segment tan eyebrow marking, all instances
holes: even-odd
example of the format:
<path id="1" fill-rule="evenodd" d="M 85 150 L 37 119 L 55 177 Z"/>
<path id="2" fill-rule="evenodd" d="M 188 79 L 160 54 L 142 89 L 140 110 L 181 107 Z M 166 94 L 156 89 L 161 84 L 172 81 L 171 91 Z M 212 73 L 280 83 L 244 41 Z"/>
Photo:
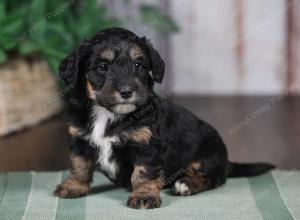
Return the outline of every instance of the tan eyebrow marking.
<path id="1" fill-rule="evenodd" d="M 134 60 L 135 60 L 141 57 L 144 57 L 144 53 L 142 52 L 141 48 L 135 45 L 136 46 L 133 46 L 130 50 L 129 54 L 133 61 Z"/>
<path id="2" fill-rule="evenodd" d="M 114 59 L 115 55 L 114 51 L 110 50 L 112 49 L 107 49 L 103 51 L 102 51 L 100 55 L 101 58 L 104 59 L 109 60 L 107 61 L 112 61 Z"/>

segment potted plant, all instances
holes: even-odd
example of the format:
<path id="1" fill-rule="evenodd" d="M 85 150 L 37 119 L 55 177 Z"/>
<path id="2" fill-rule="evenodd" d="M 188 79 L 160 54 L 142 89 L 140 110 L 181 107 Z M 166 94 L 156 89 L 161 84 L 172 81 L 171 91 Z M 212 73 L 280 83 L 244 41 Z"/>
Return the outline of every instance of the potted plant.
<path id="1" fill-rule="evenodd" d="M 103 3 L 96 0 L 77 1 L 73 0 L 62 1 L 56 0 L 47 0 L 43 1 L 39 0 L 2 0 L 0 3 L 0 135 L 4 135 L 35 124 L 61 111 L 62 104 L 60 96 L 68 90 L 60 84 L 57 75 L 57 71 L 60 60 L 64 58 L 77 43 L 93 35 L 101 29 L 114 26 L 122 26 L 125 22 L 115 17 L 113 12 L 108 10 Z M 164 35 L 177 30 L 177 27 L 167 14 L 162 13 L 159 9 L 149 5 L 142 4 L 140 8 L 140 22 L 151 25 L 158 31 Z M 152 22 L 155 17 L 159 18 L 159 22 Z"/>

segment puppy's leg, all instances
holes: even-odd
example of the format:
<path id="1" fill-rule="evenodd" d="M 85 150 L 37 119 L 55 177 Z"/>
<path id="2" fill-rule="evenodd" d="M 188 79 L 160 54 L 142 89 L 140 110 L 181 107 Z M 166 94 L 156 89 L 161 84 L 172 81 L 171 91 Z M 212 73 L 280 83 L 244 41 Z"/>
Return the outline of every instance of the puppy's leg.
<path id="1" fill-rule="evenodd" d="M 139 165 L 134 167 L 134 171 L 131 178 L 132 190 L 133 190 L 127 202 L 127 205 L 132 208 L 139 209 L 143 209 L 141 208 L 148 209 L 156 208 L 160 207 L 161 202 L 160 195 L 160 191 L 164 184 L 163 180 L 159 177 L 155 179 L 151 179 L 150 177 L 151 175 L 147 171 L 146 167 L 144 166 Z"/>
<path id="2" fill-rule="evenodd" d="M 66 179 L 59 185 L 57 187 L 54 193 L 56 195 L 59 197 L 64 198 L 74 198 L 83 196 L 87 194 L 89 190 L 94 168 L 93 160 L 89 157 L 84 155 L 72 154 L 71 155 L 71 172 L 70 176 Z"/>
<path id="3" fill-rule="evenodd" d="M 207 190 L 215 188 L 220 185 L 221 185 L 226 182 L 225 181 L 226 177 L 225 170 L 222 169 L 222 167 L 218 168 L 219 167 L 213 167 L 209 168 L 206 172 L 203 171 L 205 166 L 204 163 L 198 162 L 194 162 L 189 165 L 186 170 L 185 175 L 176 181 L 173 186 L 173 190 L 175 194 L 179 195 L 186 196 L 198 193 Z M 209 169 L 213 170 L 213 172 L 209 172 L 211 171 Z"/>

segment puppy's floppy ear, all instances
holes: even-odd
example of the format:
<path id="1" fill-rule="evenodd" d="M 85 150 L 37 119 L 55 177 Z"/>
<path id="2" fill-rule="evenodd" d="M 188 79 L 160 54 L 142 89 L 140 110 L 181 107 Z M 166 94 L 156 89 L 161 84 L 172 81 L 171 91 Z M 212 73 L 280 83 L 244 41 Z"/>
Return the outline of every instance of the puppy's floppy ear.
<path id="1" fill-rule="evenodd" d="M 82 55 L 81 54 L 81 46 L 75 48 L 66 58 L 62 60 L 59 66 L 59 76 L 62 78 L 66 85 L 73 87 L 75 86 L 79 77 L 80 67 L 80 63 Z"/>
<path id="2" fill-rule="evenodd" d="M 165 68 L 165 64 L 163 60 L 159 54 L 154 48 L 150 42 L 144 38 L 145 41 L 149 49 L 150 58 L 150 62 L 152 74 L 154 81 L 158 83 L 162 83 L 162 82 L 164 75 Z"/>

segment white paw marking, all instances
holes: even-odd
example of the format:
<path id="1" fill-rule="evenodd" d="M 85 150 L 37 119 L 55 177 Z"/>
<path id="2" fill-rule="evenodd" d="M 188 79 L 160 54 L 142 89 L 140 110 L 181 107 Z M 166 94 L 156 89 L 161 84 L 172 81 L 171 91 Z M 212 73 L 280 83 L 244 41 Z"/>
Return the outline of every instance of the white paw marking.
<path id="1" fill-rule="evenodd" d="M 174 187 L 174 191 L 175 193 L 183 196 L 190 195 L 191 193 L 190 189 L 188 187 L 185 183 L 181 183 L 180 181 L 176 181 Z"/>

